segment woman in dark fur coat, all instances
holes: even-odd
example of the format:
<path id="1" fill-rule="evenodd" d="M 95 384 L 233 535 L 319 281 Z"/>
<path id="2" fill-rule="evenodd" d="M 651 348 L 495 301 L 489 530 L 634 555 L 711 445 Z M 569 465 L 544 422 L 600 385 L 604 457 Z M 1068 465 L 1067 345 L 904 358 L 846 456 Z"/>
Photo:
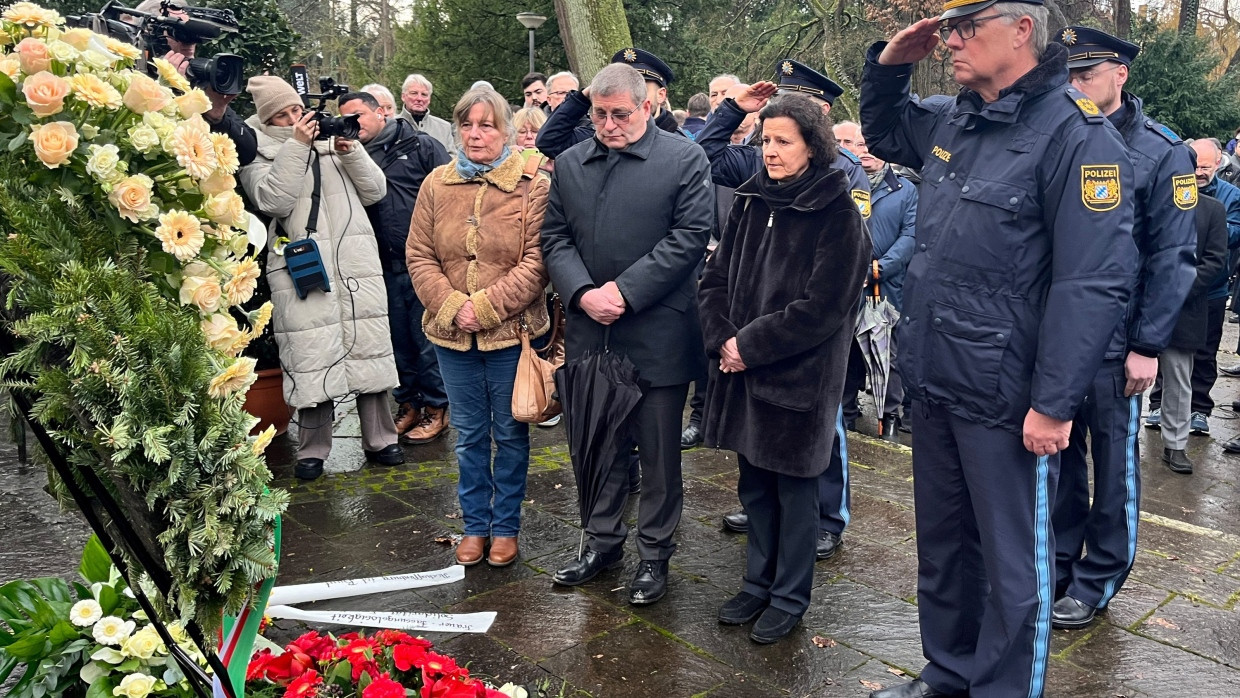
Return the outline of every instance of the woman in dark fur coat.
<path id="1" fill-rule="evenodd" d="M 772 643 L 791 632 L 809 605 L 818 528 L 817 476 L 827 467 L 833 443 L 849 349 L 872 245 L 844 173 L 829 166 L 837 152 L 829 121 L 815 102 L 801 94 L 776 96 L 761 112 L 764 170 L 738 188 L 720 244 L 705 267 L 698 293 L 706 347 L 712 359 L 704 418 L 705 444 L 737 452 L 740 466 L 738 494 L 750 518 L 746 567 L 742 592 L 720 608 L 720 623 L 741 624 L 757 619 L 750 636 L 757 643 Z"/>

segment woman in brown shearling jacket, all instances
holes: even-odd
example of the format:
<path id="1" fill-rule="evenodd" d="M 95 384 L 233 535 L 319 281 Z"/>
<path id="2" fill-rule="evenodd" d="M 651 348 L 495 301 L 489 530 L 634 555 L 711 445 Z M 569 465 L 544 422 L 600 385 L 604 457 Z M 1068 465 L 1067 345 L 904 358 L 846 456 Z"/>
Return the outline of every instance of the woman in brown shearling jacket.
<path id="1" fill-rule="evenodd" d="M 520 349 L 520 333 L 523 323 L 535 338 L 548 331 L 550 323 L 542 294 L 548 280 L 541 256 L 539 235 L 550 185 L 546 176 L 526 167 L 520 154 L 506 146 L 512 135 L 508 108 L 500 94 L 485 88 L 470 90 L 458 101 L 453 114 L 459 142 L 454 160 L 427 175 L 416 202 L 407 245 L 407 263 L 415 291 L 426 308 L 422 321 L 427 338 L 434 344 L 449 401 L 451 425 L 458 431 L 456 451 L 460 472 L 458 494 L 466 530 L 455 554 L 460 565 L 479 564 L 490 544 L 487 562 L 495 567 L 511 564 L 517 557 L 521 502 L 524 497 L 529 459 L 528 425 L 516 421 L 511 414 L 511 399 Z M 496 445 L 494 461 L 491 457 L 492 439 Z"/>

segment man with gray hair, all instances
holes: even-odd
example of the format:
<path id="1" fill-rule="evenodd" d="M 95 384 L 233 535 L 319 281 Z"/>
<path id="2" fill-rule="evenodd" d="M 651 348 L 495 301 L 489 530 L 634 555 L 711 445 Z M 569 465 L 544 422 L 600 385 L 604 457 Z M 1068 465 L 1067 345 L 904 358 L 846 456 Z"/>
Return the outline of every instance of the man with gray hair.
<path id="1" fill-rule="evenodd" d="M 728 89 L 735 85 L 740 84 L 740 80 L 737 76 L 730 74 L 722 74 L 712 78 L 708 85 L 709 110 L 712 114 L 726 96 Z"/>
<path id="2" fill-rule="evenodd" d="M 570 92 L 578 89 L 580 84 L 578 79 L 572 72 L 564 71 L 551 75 L 546 82 L 547 96 L 546 106 L 548 114 L 558 108 Z"/>
<path id="3" fill-rule="evenodd" d="M 557 159 L 541 233 L 544 264 L 566 307 L 567 360 L 572 363 L 587 352 L 608 349 L 631 359 L 645 389 L 631 416 L 629 435 L 612 464 L 594 464 L 608 472 L 596 505 L 583 523 L 588 542 L 582 554 L 553 575 L 556 585 L 579 586 L 622 561 L 627 529 L 623 518 L 630 489 L 629 456 L 633 442 L 638 446 L 642 484 L 637 517 L 637 547 L 641 560 L 630 586 L 630 604 L 653 604 L 666 594 L 668 561 L 675 550 L 674 535 L 680 519 L 683 500 L 679 443 L 680 418 L 690 382 L 706 376 L 706 359 L 696 305 L 696 271 L 703 259 L 714 216 L 710 165 L 703 151 L 689 140 L 657 128 L 652 117 L 652 106 L 641 72 L 619 62 L 601 69 L 590 86 L 589 116 L 595 128 L 594 136 L 565 150 Z"/>
<path id="4" fill-rule="evenodd" d="M 447 121 L 429 113 L 429 109 L 433 87 L 431 83 L 425 76 L 416 73 L 408 75 L 403 84 L 401 97 L 404 107 L 397 117 L 407 120 L 418 130 L 425 133 L 441 143 L 452 157 L 456 152 L 456 145 L 452 125 Z"/>
<path id="5" fill-rule="evenodd" d="M 868 149 L 884 160 L 922 169 L 914 249 L 906 277 L 898 365 L 912 402 L 914 490 L 918 553 L 918 608 L 925 667 L 916 681 L 873 692 L 871 698 L 1039 696 L 1044 695 L 1055 588 L 1054 545 L 1050 508 L 1056 492 L 1060 451 L 1068 447 L 1072 423 L 1127 306 L 1139 265 L 1133 230 L 1134 169 L 1119 134 L 1091 98 L 1070 86 L 1066 47 L 1048 44 L 1047 11 L 1041 1 L 946 0 L 942 16 L 924 19 L 868 49 L 861 87 L 861 122 Z M 912 67 L 945 42 L 960 94 L 919 99 L 909 94 Z"/>
<path id="6" fill-rule="evenodd" d="M 361 91 L 370 94 L 375 98 L 379 105 L 378 112 L 387 120 L 395 119 L 397 115 L 395 98 L 388 88 L 378 83 L 371 83 L 362 87 Z"/>

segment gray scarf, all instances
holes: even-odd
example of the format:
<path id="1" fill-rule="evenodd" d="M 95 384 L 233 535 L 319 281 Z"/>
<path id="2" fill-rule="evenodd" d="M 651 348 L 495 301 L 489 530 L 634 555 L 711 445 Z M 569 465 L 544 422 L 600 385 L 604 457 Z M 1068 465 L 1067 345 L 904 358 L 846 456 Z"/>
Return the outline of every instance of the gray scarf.
<path id="1" fill-rule="evenodd" d="M 388 119 L 382 130 L 369 143 L 363 144 L 366 150 L 374 160 L 378 161 L 389 146 L 396 141 L 399 126 L 395 119 Z"/>
<path id="2" fill-rule="evenodd" d="M 881 184 L 885 177 L 890 165 L 883 165 L 885 166 L 876 172 L 867 174 L 869 180 L 871 185 L 871 189 L 877 188 Z"/>

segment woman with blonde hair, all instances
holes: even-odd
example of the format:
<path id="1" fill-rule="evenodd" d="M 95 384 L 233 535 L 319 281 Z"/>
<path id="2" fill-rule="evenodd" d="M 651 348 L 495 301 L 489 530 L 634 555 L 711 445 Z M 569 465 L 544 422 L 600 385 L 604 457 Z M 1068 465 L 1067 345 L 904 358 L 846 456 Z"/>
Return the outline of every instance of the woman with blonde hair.
<path id="1" fill-rule="evenodd" d="M 550 323 L 542 294 L 548 280 L 541 256 L 539 233 L 547 201 L 549 180 L 508 145 L 514 134 L 507 104 L 497 92 L 485 87 L 470 90 L 458 101 L 453 114 L 458 143 L 454 159 L 426 176 L 415 207 L 407 247 L 407 261 L 414 288 L 426 308 L 422 325 L 435 348 L 452 411 L 449 422 L 459 432 L 456 448 L 460 472 L 458 492 L 465 528 L 455 559 L 464 566 L 480 563 L 489 544 L 488 564 L 506 567 L 517 558 L 521 503 L 524 497 L 529 457 L 529 426 L 514 419 L 510 409 L 523 328 L 534 338 L 546 333 Z"/>

